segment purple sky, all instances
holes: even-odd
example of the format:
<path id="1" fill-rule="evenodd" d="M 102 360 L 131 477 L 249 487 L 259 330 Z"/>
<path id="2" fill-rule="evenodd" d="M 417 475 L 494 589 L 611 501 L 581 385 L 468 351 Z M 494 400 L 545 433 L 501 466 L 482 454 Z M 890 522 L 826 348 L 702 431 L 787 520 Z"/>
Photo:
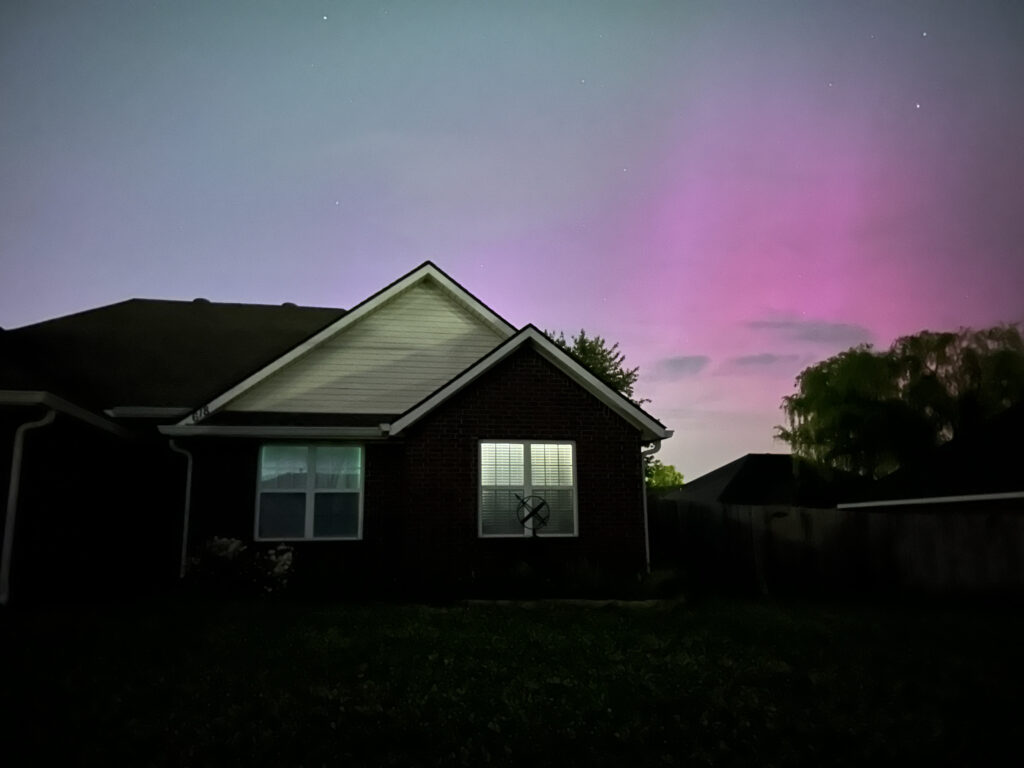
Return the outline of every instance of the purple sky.
<path id="1" fill-rule="evenodd" d="M 886 346 L 899 334 L 1024 321 L 1024 2 L 624 2 L 302 2 L 295 0 L 97 2 L 6 0 L 0 4 L 0 326 L 17 326 L 131 297 L 351 306 L 426 259 L 433 260 L 511 322 L 569 331 L 583 327 L 621 344 L 652 412 L 677 432 L 661 454 L 691 479 L 746 452 L 786 450 L 772 439 L 779 403 L 802 368 L 863 340 Z"/>

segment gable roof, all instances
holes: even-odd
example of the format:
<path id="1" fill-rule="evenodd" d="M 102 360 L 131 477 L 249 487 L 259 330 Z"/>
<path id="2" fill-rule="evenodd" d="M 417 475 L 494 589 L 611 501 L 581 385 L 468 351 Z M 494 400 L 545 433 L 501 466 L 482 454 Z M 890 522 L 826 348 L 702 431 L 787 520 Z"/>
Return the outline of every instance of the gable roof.
<path id="1" fill-rule="evenodd" d="M 857 487 L 858 479 L 850 474 L 834 472 L 827 478 L 810 463 L 789 454 L 747 454 L 700 477 L 665 495 L 665 498 L 701 503 L 712 503 L 747 505 L 792 505 L 810 507 L 833 507 L 845 488 Z"/>
<path id="2" fill-rule="evenodd" d="M 218 394 L 194 412 L 179 422 L 179 426 L 197 424 L 283 368 L 356 323 L 411 287 L 426 280 L 432 280 L 473 315 L 504 339 L 516 332 L 514 327 L 484 304 L 432 262 L 427 261 L 371 296 L 325 327 Z"/>
<path id="3" fill-rule="evenodd" d="M 669 438 L 673 433 L 659 421 L 631 401 L 596 377 L 578 360 L 560 347 L 533 325 L 528 325 L 450 381 L 405 412 L 390 425 L 390 435 L 397 435 L 453 396 L 526 344 L 531 344 L 534 349 L 557 368 L 639 430 L 644 441 L 649 442 Z"/>
<path id="4" fill-rule="evenodd" d="M 188 301 L 133 299 L 0 333 L 0 389 L 45 390 L 99 411 L 134 406 L 190 410 L 344 315 L 344 310 L 286 305 L 258 305 Z"/>
<path id="5" fill-rule="evenodd" d="M 181 301 L 134 299 L 7 331 L 0 330 L 0 391 L 47 392 L 113 416 L 178 418 L 186 409 L 193 412 L 174 427 L 175 433 L 255 429 L 243 423 L 222 425 L 215 419 L 197 429 L 204 420 L 233 399 L 415 285 L 429 279 L 504 341 L 388 424 L 359 425 L 359 430 L 396 435 L 492 368 L 527 343 L 563 373 L 639 430 L 645 443 L 667 438 L 673 434 L 658 420 L 605 383 L 533 325 L 518 331 L 429 260 L 348 311 L 334 308 L 216 303 L 205 300 Z M 318 434 L 356 426 L 314 423 L 298 426 Z M 277 429 L 296 430 L 291 418 Z"/>

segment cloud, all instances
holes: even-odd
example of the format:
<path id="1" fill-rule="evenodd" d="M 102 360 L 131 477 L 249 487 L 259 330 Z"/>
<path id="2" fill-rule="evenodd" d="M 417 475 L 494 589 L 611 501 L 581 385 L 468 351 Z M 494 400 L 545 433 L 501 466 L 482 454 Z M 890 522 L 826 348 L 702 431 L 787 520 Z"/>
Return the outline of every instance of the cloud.
<path id="1" fill-rule="evenodd" d="M 680 355 L 663 358 L 657 361 L 654 366 L 656 375 L 660 378 L 673 379 L 696 375 L 704 369 L 710 362 L 710 358 L 703 355 Z"/>
<path id="2" fill-rule="evenodd" d="M 759 354 L 749 355 L 732 358 L 727 361 L 728 365 L 745 368 L 772 366 L 778 364 L 787 364 L 796 362 L 801 359 L 801 356 L 796 354 L 783 354 L 761 353 Z"/>
<path id="3" fill-rule="evenodd" d="M 816 320 L 759 320 L 746 323 L 748 327 L 761 330 L 775 331 L 786 339 L 831 345 L 852 346 L 873 341 L 873 334 L 866 327 L 854 324 L 838 323 Z"/>

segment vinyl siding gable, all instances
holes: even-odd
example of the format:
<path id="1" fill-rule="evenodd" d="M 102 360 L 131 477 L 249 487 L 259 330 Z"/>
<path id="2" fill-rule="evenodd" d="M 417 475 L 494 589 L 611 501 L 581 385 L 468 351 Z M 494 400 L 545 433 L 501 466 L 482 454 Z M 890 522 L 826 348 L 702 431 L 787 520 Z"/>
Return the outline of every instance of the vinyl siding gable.
<path id="1" fill-rule="evenodd" d="M 352 325 L 323 342 L 298 359 L 245 392 L 225 406 L 225 410 L 324 413 L 402 413 L 483 356 L 503 340 L 494 329 L 485 324 L 431 278 L 419 281 Z"/>

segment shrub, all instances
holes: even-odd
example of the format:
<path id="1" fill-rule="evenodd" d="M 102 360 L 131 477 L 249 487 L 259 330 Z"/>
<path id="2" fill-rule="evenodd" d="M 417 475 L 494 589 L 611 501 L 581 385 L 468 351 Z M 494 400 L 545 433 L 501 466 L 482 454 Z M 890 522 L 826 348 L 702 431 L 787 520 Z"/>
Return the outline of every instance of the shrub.
<path id="1" fill-rule="evenodd" d="M 248 544 L 236 538 L 214 536 L 206 540 L 198 554 L 190 559 L 189 582 L 206 590 L 232 594 L 249 594 L 254 593 L 270 594 L 282 591 L 287 587 L 293 564 L 293 548 L 287 544 L 270 545 Z"/>

